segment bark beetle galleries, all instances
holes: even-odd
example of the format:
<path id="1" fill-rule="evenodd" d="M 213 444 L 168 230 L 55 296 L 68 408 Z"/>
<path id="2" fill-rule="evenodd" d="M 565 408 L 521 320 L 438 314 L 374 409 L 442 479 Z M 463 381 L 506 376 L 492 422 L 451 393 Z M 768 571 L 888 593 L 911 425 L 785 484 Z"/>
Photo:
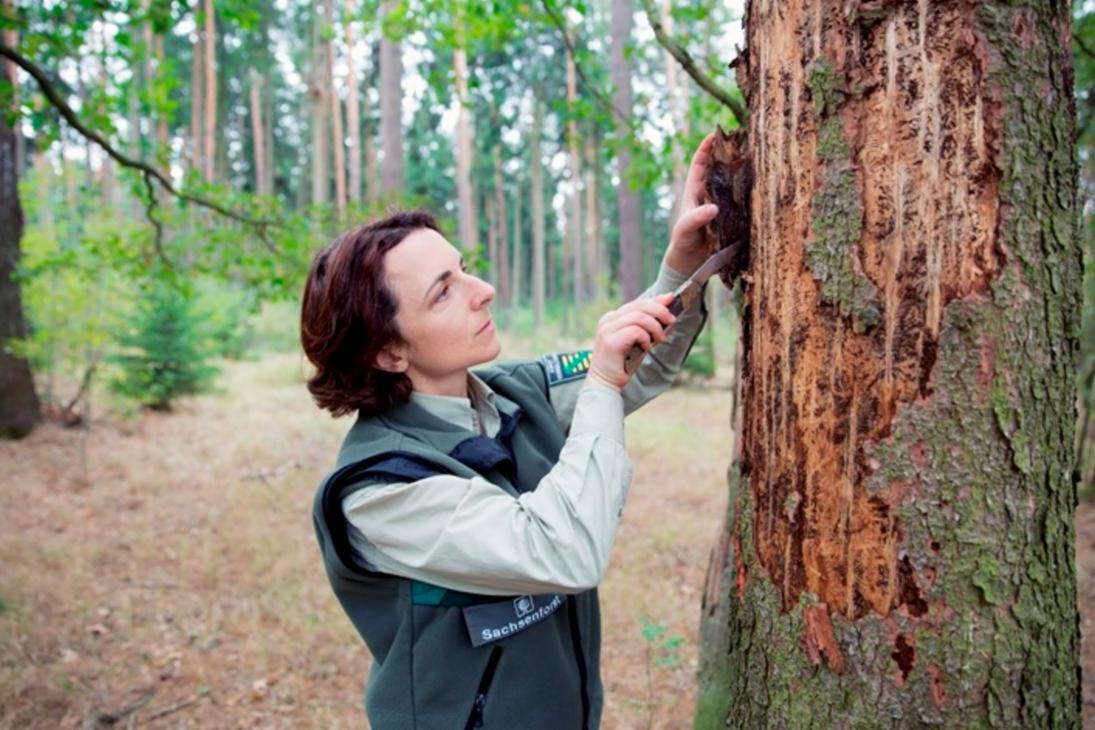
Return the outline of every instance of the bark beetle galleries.
<path id="1" fill-rule="evenodd" d="M 979 36 L 974 3 L 863 3 L 857 21 L 848 23 L 842 2 L 750 3 L 749 54 L 736 62 L 751 110 L 748 153 L 754 170 L 751 266 L 757 282 L 746 293 L 752 323 L 746 344 L 750 366 L 743 374 L 746 413 L 743 456 L 755 508 L 755 548 L 787 611 L 807 593 L 830 611 L 852 618 L 901 610 L 910 617 L 924 616 L 931 608 L 922 595 L 927 579 L 902 558 L 903 536 L 896 509 L 917 487 L 915 479 L 893 479 L 881 491 L 866 484 L 880 466 L 871 456 L 872 446 L 890 438 L 892 420 L 902 405 L 929 398 L 943 314 L 951 300 L 984 295 L 1007 259 L 998 237 L 1002 100 L 989 82 L 989 45 Z"/>

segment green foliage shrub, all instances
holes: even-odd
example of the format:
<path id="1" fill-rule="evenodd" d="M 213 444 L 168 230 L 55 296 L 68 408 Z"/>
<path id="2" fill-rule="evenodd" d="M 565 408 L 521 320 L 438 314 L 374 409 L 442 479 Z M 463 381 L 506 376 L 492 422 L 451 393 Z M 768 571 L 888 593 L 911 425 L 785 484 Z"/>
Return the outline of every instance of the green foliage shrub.
<path id="1" fill-rule="evenodd" d="M 691 377 L 710 378 L 716 374 L 716 367 L 713 328 L 709 322 L 699 335 L 683 365 L 683 371 Z"/>
<path id="2" fill-rule="evenodd" d="M 133 399 L 154 410 L 171 410 L 172 401 L 180 396 L 202 392 L 208 388 L 218 371 L 207 363 L 210 353 L 193 296 L 167 283 L 157 281 L 147 289 L 139 302 L 131 330 L 121 335 L 119 340 L 124 350 L 110 359 L 120 368 L 120 374 L 111 381 L 111 388 L 122 396 Z"/>

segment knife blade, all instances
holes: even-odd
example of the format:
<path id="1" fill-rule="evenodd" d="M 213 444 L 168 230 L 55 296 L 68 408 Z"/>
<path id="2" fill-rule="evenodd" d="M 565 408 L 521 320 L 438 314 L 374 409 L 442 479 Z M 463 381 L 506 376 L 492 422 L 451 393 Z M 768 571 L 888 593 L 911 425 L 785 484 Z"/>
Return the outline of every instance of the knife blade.
<path id="1" fill-rule="evenodd" d="M 741 240 L 711 256 L 683 283 L 674 291 L 674 296 L 667 308 L 676 317 L 702 296 L 703 287 L 711 276 L 723 269 L 735 258 L 741 246 Z M 636 343 L 629 350 L 625 356 L 624 367 L 626 373 L 631 376 L 638 368 L 648 351 Z"/>

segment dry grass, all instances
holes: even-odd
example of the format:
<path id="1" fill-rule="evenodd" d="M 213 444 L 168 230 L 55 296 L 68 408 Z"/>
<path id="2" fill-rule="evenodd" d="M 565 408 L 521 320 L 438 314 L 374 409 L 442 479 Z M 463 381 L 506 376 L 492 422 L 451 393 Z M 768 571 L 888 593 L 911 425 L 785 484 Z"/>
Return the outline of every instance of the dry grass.
<path id="1" fill-rule="evenodd" d="M 313 487 L 331 463 L 348 422 L 331 420 L 313 408 L 303 387 L 300 356 L 274 355 L 257 362 L 227 364 L 220 383 L 224 393 L 185 400 L 175 413 L 99 418 L 87 434 L 46 424 L 24 442 L 0 444 L 0 728 L 78 728 L 101 714 L 145 702 L 114 726 L 229 728 L 362 727 L 362 684 L 370 660 L 326 584 L 311 530 L 310 511 Z M 724 454 L 729 454 L 729 391 L 675 389 L 628 421 L 636 477 L 603 593 L 605 728 L 685 727 L 691 719 L 700 595 L 708 550 L 717 532 L 725 503 Z M 642 636 L 642 618 L 666 631 L 650 643 Z M 678 649 L 666 651 L 663 642 L 674 635 L 684 639 Z"/>

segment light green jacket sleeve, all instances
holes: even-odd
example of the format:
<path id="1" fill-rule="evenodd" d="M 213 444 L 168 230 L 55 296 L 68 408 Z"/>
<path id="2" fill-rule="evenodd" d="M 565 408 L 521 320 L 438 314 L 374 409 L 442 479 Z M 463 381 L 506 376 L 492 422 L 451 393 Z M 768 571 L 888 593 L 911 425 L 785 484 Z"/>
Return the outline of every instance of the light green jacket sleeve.
<path id="1" fill-rule="evenodd" d="M 702 296 L 697 303 L 680 314 L 668 334 L 668 339 L 652 348 L 643 361 L 638 370 L 622 391 L 625 414 L 630 414 L 669 388 L 679 373 L 688 354 L 706 319 Z M 583 380 L 576 380 L 552 386 L 549 391 L 552 404 L 565 431 L 569 429 L 574 409 Z M 663 264 L 653 285 L 639 296 L 642 300 L 673 291 L 686 281 L 687 277 Z"/>

